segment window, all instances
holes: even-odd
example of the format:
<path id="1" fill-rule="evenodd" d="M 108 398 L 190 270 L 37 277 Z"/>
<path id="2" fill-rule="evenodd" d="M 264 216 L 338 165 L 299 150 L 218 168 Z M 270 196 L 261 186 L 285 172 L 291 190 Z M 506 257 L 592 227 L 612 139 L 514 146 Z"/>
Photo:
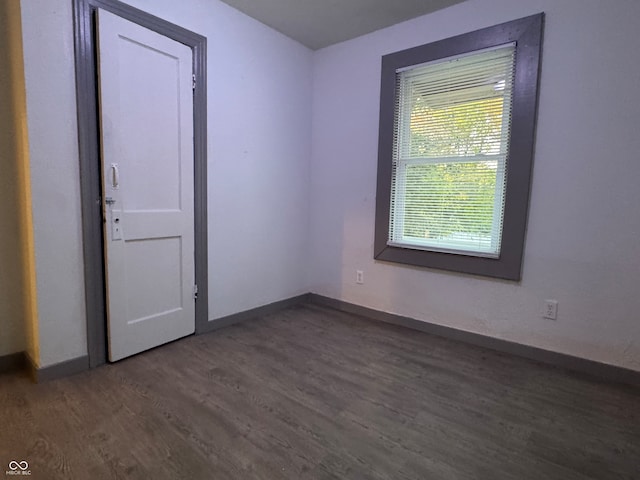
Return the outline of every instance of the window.
<path id="1" fill-rule="evenodd" d="M 376 259 L 516 280 L 520 280 L 533 151 L 539 63 L 543 15 L 539 14 L 445 40 L 384 56 L 382 63 L 381 103 L 375 253 Z"/>

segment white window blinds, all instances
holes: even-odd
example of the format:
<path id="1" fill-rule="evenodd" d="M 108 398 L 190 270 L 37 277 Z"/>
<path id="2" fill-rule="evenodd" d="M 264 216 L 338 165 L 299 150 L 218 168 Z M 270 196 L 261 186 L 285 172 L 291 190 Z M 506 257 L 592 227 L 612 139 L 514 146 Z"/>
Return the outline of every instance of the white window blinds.
<path id="1" fill-rule="evenodd" d="M 420 65 L 397 71 L 391 214 L 388 244 L 394 246 L 499 258 L 506 183 L 506 163 L 508 159 L 515 46 L 509 45 Z"/>

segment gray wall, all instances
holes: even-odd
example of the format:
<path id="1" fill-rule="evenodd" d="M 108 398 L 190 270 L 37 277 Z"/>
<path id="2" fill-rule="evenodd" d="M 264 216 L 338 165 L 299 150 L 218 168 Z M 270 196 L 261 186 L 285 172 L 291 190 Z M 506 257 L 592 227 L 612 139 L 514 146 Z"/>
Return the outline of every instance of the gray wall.
<path id="1" fill-rule="evenodd" d="M 640 77 L 640 38 L 637 25 L 640 14 L 640 2 L 628 0 L 468 0 L 453 7 L 318 51 L 314 59 L 313 144 L 311 179 L 312 225 L 310 239 L 312 291 L 341 300 L 418 319 L 634 369 L 640 371 L 640 294 L 640 223 L 639 204 L 640 152 L 638 85 Z M 517 283 L 373 261 L 373 250 L 379 101 L 380 59 L 382 55 L 540 12 L 546 12 L 538 125 L 530 209 L 522 281 Z M 558 299 L 558 321 L 545 320 L 540 316 L 544 299 Z M 364 271 L 365 285 L 355 284 L 356 269 Z"/>

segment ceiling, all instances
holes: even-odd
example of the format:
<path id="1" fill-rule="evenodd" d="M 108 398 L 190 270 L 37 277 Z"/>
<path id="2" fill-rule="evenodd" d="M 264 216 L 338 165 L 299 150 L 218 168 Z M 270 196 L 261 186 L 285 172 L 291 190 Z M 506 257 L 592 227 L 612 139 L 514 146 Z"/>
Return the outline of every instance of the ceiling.
<path id="1" fill-rule="evenodd" d="M 459 3 L 464 0 L 221 0 L 224 2 L 250 16 L 314 50 L 357 37 L 364 34 Z"/>

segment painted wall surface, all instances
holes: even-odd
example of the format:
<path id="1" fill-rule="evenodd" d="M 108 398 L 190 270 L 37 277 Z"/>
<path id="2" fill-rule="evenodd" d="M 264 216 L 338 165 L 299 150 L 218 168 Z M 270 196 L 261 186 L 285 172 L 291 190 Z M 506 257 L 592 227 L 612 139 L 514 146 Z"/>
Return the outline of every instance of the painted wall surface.
<path id="1" fill-rule="evenodd" d="M 305 276 L 308 223 L 308 185 L 310 146 L 312 51 L 215 0 L 189 0 L 181 3 L 170 0 L 129 0 L 129 4 L 208 37 L 208 176 L 210 320 L 309 291 Z M 87 354 L 86 335 L 74 67 L 72 8 L 70 0 L 22 0 L 22 16 L 33 200 L 40 341 L 40 366 L 46 366 Z"/>
<path id="2" fill-rule="evenodd" d="M 640 3 L 630 0 L 606 2 L 599 0 L 469 0 L 453 7 L 316 52 L 314 60 L 313 128 L 312 132 L 310 269 L 313 292 L 380 310 L 625 367 L 640 371 L 640 209 L 640 162 L 637 154 L 640 150 L 638 86 L 640 81 L 640 37 L 637 33 Z M 538 127 L 522 282 L 517 283 L 373 261 L 373 249 L 379 103 L 380 61 L 382 55 L 540 12 L 546 12 Z M 558 299 L 558 321 L 541 319 L 543 299 Z M 355 269 L 364 270 L 365 285 L 355 285 Z"/>
<path id="3" fill-rule="evenodd" d="M 16 140 L 16 115 L 13 98 L 14 88 L 15 53 L 19 48 L 19 39 L 13 34 L 20 23 L 19 1 L 6 0 L 0 4 L 0 222 L 0 357 L 25 350 L 24 317 L 22 291 L 22 277 L 19 205 L 19 185 L 17 181 L 19 155 Z"/>
<path id="4" fill-rule="evenodd" d="M 208 142 L 209 319 L 214 319 L 308 292 L 306 277 L 307 256 L 309 159 L 311 152 L 311 97 L 312 51 L 221 2 L 208 0 L 189 0 L 188 5 L 170 0 L 126 0 L 129 4 L 208 37 Z"/>
<path id="5" fill-rule="evenodd" d="M 37 286 L 38 329 L 40 337 L 40 356 L 33 359 L 40 367 L 86 355 L 86 329 L 80 212 L 79 164 L 78 156 L 72 23 L 72 5 L 69 1 L 21 0 L 22 25 L 30 159 Z"/>
<path id="6" fill-rule="evenodd" d="M 640 370 L 640 297 L 636 292 L 640 279 L 640 216 L 636 211 L 640 200 L 637 126 L 640 122 L 637 86 L 640 73 L 640 38 L 635 33 L 635 19 L 640 18 L 640 4 L 631 0 L 616 0 L 616 8 L 599 0 L 474 0 L 314 53 L 217 1 L 128 0 L 134 5 L 208 37 L 209 239 L 210 319 L 217 318 L 309 291 L 406 316 Z M 547 12 L 538 127 L 529 221 L 522 282 L 516 283 L 377 262 L 372 259 L 381 55 L 542 11 Z M 86 354 L 86 344 L 71 2 L 64 0 L 21 0 L 36 258 L 38 325 L 41 352 L 36 360 L 43 367 Z M 543 299 L 559 300 L 559 321 L 546 321 L 539 317 Z M 355 269 L 365 270 L 365 285 L 355 285 Z"/>

